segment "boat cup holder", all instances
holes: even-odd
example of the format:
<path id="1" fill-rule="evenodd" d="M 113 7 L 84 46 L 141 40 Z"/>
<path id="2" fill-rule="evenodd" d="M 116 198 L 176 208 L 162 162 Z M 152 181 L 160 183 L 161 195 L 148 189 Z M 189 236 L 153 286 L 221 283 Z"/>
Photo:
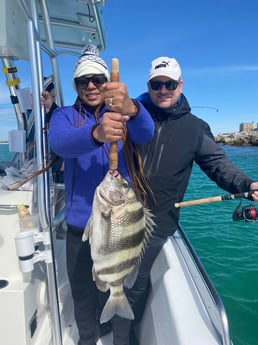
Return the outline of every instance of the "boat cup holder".
<path id="1" fill-rule="evenodd" d="M 49 248 L 51 241 L 49 232 L 35 232 L 36 229 L 31 228 L 31 230 L 19 232 L 16 236 L 15 239 L 16 252 L 19 259 L 19 263 L 20 271 L 24 273 L 31 272 L 34 268 L 34 264 L 40 261 L 44 261 L 47 263 L 52 263 L 52 254 Z M 42 250 L 38 250 L 38 244 L 42 242 L 44 246 Z"/>
<path id="2" fill-rule="evenodd" d="M 4 279 L 0 279 L 0 289 L 2 289 L 6 287 L 7 285 L 8 287 L 9 282 L 8 281 Z"/>

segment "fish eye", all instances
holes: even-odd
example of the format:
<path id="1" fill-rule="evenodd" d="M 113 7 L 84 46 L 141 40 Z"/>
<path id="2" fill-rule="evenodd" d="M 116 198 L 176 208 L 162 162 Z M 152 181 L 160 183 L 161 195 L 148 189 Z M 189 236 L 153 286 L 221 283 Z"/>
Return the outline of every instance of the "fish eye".
<path id="1" fill-rule="evenodd" d="M 128 182 L 123 182 L 122 187 L 124 188 L 128 188 Z"/>

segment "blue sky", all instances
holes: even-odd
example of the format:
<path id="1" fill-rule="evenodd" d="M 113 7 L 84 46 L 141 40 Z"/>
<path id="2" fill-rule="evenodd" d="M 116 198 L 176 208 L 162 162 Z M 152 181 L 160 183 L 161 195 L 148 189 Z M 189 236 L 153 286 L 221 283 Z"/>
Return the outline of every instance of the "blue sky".
<path id="1" fill-rule="evenodd" d="M 175 57 L 181 65 L 184 83 L 183 91 L 192 107 L 192 112 L 209 123 L 214 134 L 238 131 L 240 122 L 258 122 L 258 0 L 219 0 L 215 1 L 199 0 L 162 0 L 158 1 L 140 0 L 123 1 L 119 0 L 107 0 L 105 5 L 102 9 L 106 41 L 106 50 L 99 53 L 110 67 L 112 57 L 118 58 L 120 62 L 120 80 L 126 83 L 131 97 L 136 97 L 146 90 L 146 82 L 151 61 L 158 56 L 164 56 Z M 65 104 L 72 104 L 76 96 L 71 85 L 71 77 L 77 57 L 65 57 L 59 58 L 59 64 L 63 81 L 62 85 Z M 0 80 L 0 120 L 3 125 L 0 130 L 0 141 L 10 107 L 7 103 L 8 95 L 2 74 Z M 30 83 L 24 74 L 21 87 L 26 87 Z"/>

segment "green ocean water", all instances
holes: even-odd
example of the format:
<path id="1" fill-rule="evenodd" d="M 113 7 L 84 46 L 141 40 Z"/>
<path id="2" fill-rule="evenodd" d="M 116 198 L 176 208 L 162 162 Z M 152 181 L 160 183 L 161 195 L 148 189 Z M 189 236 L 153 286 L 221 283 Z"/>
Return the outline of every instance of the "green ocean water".
<path id="1" fill-rule="evenodd" d="M 181 209 L 180 221 L 192 243 L 223 302 L 227 312 L 228 316 L 231 335 L 234 345 L 258 345 L 258 221 L 249 223 L 243 221 L 233 222 L 232 217 L 235 207 L 239 204 L 239 200 L 234 200 L 186 207 Z M 224 195 L 228 193 L 218 187 L 208 179 L 198 166 L 194 166 L 190 182 L 184 200 L 191 200 L 211 196 Z M 232 161 L 252 178 L 258 181 L 258 147 L 236 147 L 224 146 L 225 151 Z M 242 205 L 247 205 L 252 202 L 244 199 Z M 253 206 L 258 210 L 258 202 Z"/>
<path id="2" fill-rule="evenodd" d="M 10 161 L 13 155 L 13 153 L 9 152 L 8 147 L 9 149 L 9 145 L 4 143 L 0 143 L 0 161 Z"/>
<path id="3" fill-rule="evenodd" d="M 258 345 L 258 222 L 248 223 L 241 221 L 235 223 L 232 219 L 232 214 L 239 201 L 235 200 L 181 208 L 181 222 L 203 264 L 224 304 L 228 315 L 231 334 L 234 345 Z M 194 166 L 190 182 L 184 200 L 189 200 L 212 196 L 229 194 L 219 188 L 212 182 L 207 177 L 198 167 Z M 224 146 L 225 151 L 232 161 L 254 179 L 258 181 L 258 147 L 236 147 Z M 8 153 L 8 146 L 0 144 L 0 161 L 10 158 L 12 154 Z M 242 204 L 246 205 L 252 202 L 244 200 Z M 258 202 L 254 207 L 258 209 Z"/>

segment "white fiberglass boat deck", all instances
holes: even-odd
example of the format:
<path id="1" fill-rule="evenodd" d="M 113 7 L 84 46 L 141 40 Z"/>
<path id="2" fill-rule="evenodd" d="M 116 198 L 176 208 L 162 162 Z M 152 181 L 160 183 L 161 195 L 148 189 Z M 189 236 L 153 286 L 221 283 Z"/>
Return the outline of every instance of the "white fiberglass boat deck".
<path id="1" fill-rule="evenodd" d="M 106 47 L 101 16 L 101 7 L 105 4 L 105 0 L 2 0 L 0 4 L 1 21 L 0 55 L 7 84 L 17 119 L 17 126 L 10 134 L 10 149 L 16 152 L 12 162 L 0 162 L 1 167 L 6 175 L 0 178 L 0 306 L 0 343 L 7 345 L 77 345 L 78 336 L 73 317 L 73 308 L 65 263 L 65 235 L 59 232 L 63 219 L 63 207 L 56 208 L 56 200 L 64 186 L 53 183 L 48 165 L 48 153 L 43 110 L 40 105 L 39 96 L 43 88 L 43 75 L 42 52 L 49 57 L 56 91 L 58 104 L 62 105 L 62 96 L 58 60 L 60 54 L 79 54 L 86 43 L 94 43 L 101 51 Z M 183 232 L 180 228 L 167 242 L 156 260 L 151 273 L 151 290 L 142 321 L 137 330 L 140 345 L 231 345 L 226 314 L 222 303 Z M 33 109 L 28 106 L 28 92 L 19 88 L 19 74 L 15 66 L 16 59 L 29 61 L 31 77 Z M 19 221 L 17 206 L 24 204 L 31 214 L 26 226 Z M 98 345 L 112 345 L 112 333 L 98 341 Z M 64 200 L 59 200 L 62 206 Z"/>

